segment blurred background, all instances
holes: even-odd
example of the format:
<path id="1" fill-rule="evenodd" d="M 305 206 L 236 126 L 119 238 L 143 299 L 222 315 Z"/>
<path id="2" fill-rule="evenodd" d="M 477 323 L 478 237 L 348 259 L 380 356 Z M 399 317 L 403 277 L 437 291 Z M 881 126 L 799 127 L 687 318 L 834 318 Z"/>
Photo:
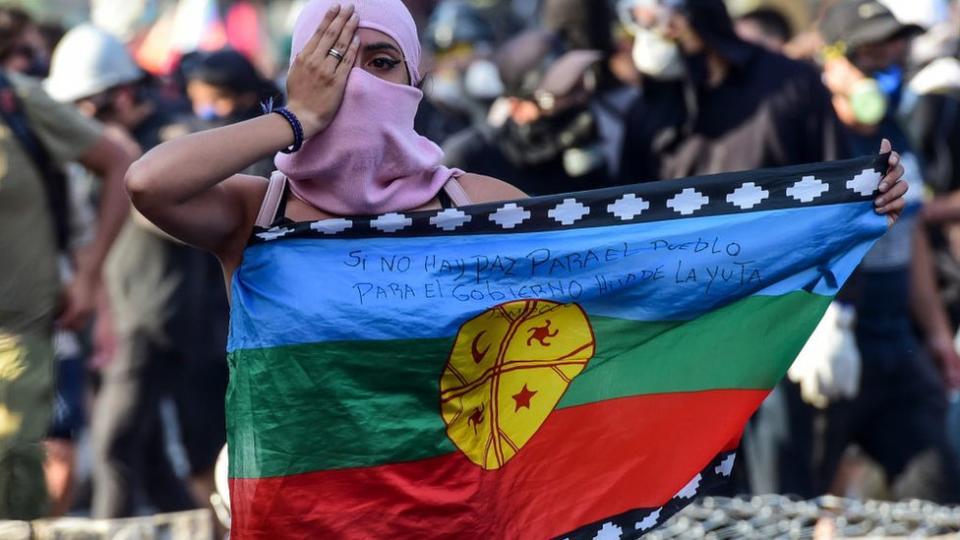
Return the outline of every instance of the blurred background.
<path id="1" fill-rule="evenodd" d="M 652 536 L 659 538 L 811 538 L 950 535 L 960 530 L 960 176 L 960 2 L 952 0 L 407 0 L 423 39 L 425 80 L 416 129 L 444 147 L 446 164 L 509 181 L 534 196 L 696 175 L 839 159 L 875 152 L 884 137 L 903 155 L 910 187 L 909 210 L 865 261 L 853 284 L 839 297 L 796 363 L 747 428 L 729 491 L 700 502 Z M 226 535 L 230 519 L 224 459 L 227 307 L 219 265 L 211 256 L 174 242 L 134 215 L 113 247 L 95 291 L 91 319 L 57 330 L 49 365 L 29 360 L 54 373 L 32 392 L 45 404 L 20 411 L 3 398 L 25 369 L 19 349 L 6 347 L 34 331 L 31 271 L 45 260 L 0 272 L 0 518 L 0 538 L 209 538 Z M 11 80 L 0 87 L 0 108 L 8 127 L 25 126 L 23 168 L 6 167 L 15 146 L 0 147 L 0 182 L 32 166 L 52 185 L 63 185 L 70 212 L 50 204 L 37 192 L 9 204 L 0 187 L 0 224 L 16 221 L 33 204 L 64 229 L 63 243 L 36 232 L 26 243 L 49 243 L 69 289 L 75 256 L 95 233 L 101 182 L 110 168 L 81 156 L 84 129 L 56 121 L 76 112 L 131 159 L 165 140 L 263 115 L 264 103 L 282 104 L 291 32 L 304 0 L 0 0 L 0 68 Z M 31 425 L 43 440 L 43 472 L 18 466 L 10 447 Z M 245 172 L 269 177 L 273 160 L 264 160 Z M 2 236 L 0 246 L 20 246 Z"/>

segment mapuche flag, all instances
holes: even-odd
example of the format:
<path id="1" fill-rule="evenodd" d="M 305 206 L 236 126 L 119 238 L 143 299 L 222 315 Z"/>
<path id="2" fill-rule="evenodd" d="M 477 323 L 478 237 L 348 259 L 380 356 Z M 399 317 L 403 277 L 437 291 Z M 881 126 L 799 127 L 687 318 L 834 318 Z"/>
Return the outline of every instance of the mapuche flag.
<path id="1" fill-rule="evenodd" d="M 746 421 L 791 364 L 836 293 L 887 226 L 872 204 L 886 157 L 728 174 L 425 212 L 324 220 L 256 230 L 232 283 L 228 430 L 234 538 L 457 538 L 635 538 L 650 530 L 732 471 L 735 449 Z"/>

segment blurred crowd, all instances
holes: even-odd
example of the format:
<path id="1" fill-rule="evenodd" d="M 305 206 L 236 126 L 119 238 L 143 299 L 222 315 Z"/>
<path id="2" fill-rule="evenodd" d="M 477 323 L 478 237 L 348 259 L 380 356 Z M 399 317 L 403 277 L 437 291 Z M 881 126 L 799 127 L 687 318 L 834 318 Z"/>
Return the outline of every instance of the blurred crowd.
<path id="1" fill-rule="evenodd" d="M 410 0 L 427 56 L 417 130 L 443 146 L 446 165 L 506 180 L 533 196 L 723 172 L 824 161 L 876 153 L 885 138 L 902 154 L 910 187 L 908 212 L 870 252 L 783 381 L 759 410 L 745 432 L 731 493 L 786 493 L 806 498 L 828 493 L 960 502 L 960 1 L 941 0 Z M 212 256 L 170 239 L 130 209 L 120 187 L 128 164 L 164 140 L 260 116 L 266 103 L 280 104 L 292 22 L 303 2 L 92 0 L 86 21 L 66 27 L 57 14 L 0 2 L 0 376 L 0 519 L 31 519 L 73 512 L 108 518 L 199 508 L 216 499 L 214 469 L 225 439 L 227 297 L 219 264 Z M 865 492 L 856 464 L 868 458 L 884 475 L 878 491 Z M 248 174 L 270 176 L 273 161 L 251 165 Z"/>

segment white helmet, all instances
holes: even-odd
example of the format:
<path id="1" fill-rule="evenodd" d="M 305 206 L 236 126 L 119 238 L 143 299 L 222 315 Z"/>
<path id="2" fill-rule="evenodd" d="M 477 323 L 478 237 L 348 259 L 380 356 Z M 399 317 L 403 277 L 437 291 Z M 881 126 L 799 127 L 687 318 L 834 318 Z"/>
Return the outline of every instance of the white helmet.
<path id="1" fill-rule="evenodd" d="M 62 102 L 71 102 L 97 94 L 114 87 L 141 79 L 144 75 L 126 48 L 116 37 L 90 24 L 84 24 L 71 29 L 58 44 L 51 59 L 50 75 L 44 83 L 45 90 L 55 99 Z"/>

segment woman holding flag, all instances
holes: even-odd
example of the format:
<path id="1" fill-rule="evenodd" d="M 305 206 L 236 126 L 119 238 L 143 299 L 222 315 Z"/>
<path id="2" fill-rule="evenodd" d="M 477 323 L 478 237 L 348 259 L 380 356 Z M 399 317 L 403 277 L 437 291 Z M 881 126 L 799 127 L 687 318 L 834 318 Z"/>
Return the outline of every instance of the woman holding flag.
<path id="1" fill-rule="evenodd" d="M 289 106 L 257 119 L 171 141 L 135 164 L 128 175 L 128 186 L 135 204 L 160 226 L 183 241 L 205 248 L 219 255 L 229 275 L 239 262 L 271 183 L 261 178 L 234 174 L 251 163 L 278 152 L 276 164 L 286 178 L 272 184 L 284 196 L 279 206 L 286 206 L 286 216 L 295 221 L 308 221 L 346 215 L 371 215 L 394 211 L 437 209 L 446 197 L 479 203 L 525 197 L 523 193 L 504 182 L 442 167 L 440 147 L 415 133 L 412 122 L 423 93 L 418 89 L 420 46 L 413 20 L 401 2 L 380 0 L 359 2 L 366 16 L 362 20 L 353 3 L 310 2 L 299 19 L 293 39 L 293 59 L 288 80 Z"/>
<path id="2" fill-rule="evenodd" d="M 311 0 L 304 9 L 294 31 L 292 60 L 288 80 L 288 107 L 249 121 L 173 140 L 152 150 L 130 168 L 126 181 L 133 202 L 143 215 L 176 238 L 217 254 L 233 297 L 232 346 L 240 347 L 244 332 L 281 334 L 298 332 L 298 310 L 310 308 L 309 298 L 297 299 L 296 292 L 307 284 L 280 278 L 257 265 L 244 277 L 235 277 L 250 262 L 248 243 L 254 233 L 283 235 L 287 225 L 312 221 L 321 232 L 349 223 L 348 217 L 410 212 L 524 198 L 524 193 L 501 181 L 442 167 L 440 147 L 414 132 L 413 122 L 420 99 L 420 47 L 414 21 L 401 0 L 345 0 L 341 6 L 332 0 Z M 238 539 L 271 535 L 287 538 L 365 537 L 356 527 L 366 520 L 419 516 L 433 517 L 445 511 L 426 502 L 432 495 L 387 477 L 370 480 L 384 490 L 402 491 L 417 503 L 394 515 L 362 503 L 367 496 L 357 487 L 358 503 L 345 513 L 319 515 L 316 501 L 297 499 L 297 494 L 316 490 L 303 483 L 310 475 L 288 476 L 288 472 L 301 470 L 300 458 L 272 448 L 272 458 L 287 464 L 276 469 L 258 469 L 262 476 L 279 478 L 273 484 L 251 482 L 243 475 L 256 468 L 266 448 L 264 437 L 298 421 L 298 415 L 311 407 L 308 379 L 304 401 L 291 405 L 284 418 L 257 416 L 257 426 L 245 421 L 259 412 L 231 405 L 239 394 L 265 391 L 257 385 L 242 385 L 235 375 L 246 368 L 231 357 L 232 377 L 228 405 L 233 525 Z M 892 151 L 875 205 L 878 212 L 896 219 L 904 207 L 905 184 L 898 154 Z M 244 313 L 263 306 L 252 304 L 246 288 L 257 289 L 258 298 L 285 310 L 284 324 L 267 322 L 254 330 Z M 277 171 L 270 180 L 236 173 L 277 151 Z M 314 440 L 317 455 L 351 464 L 352 457 L 340 455 L 329 440 Z M 452 517 L 444 523 L 463 538 L 482 533 L 474 521 L 459 522 Z M 270 290 L 294 299 L 282 305 L 269 297 Z M 474 430 L 483 419 L 482 409 L 471 418 Z M 523 388 L 527 409 L 536 392 Z M 269 384 L 271 371 L 258 372 L 259 381 Z M 293 349 L 283 362 L 303 361 Z M 540 341 L 551 338 L 548 320 Z M 280 506 L 289 506 L 276 518 Z"/>

